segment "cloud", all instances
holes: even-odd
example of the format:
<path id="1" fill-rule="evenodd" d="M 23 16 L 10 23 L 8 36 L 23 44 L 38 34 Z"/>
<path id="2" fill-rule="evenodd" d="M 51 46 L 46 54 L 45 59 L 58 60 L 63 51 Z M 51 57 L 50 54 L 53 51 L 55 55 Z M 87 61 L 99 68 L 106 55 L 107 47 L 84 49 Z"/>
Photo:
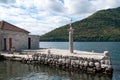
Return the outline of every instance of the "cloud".
<path id="1" fill-rule="evenodd" d="M 73 14 L 86 13 L 90 12 L 92 8 L 91 9 L 92 6 L 90 5 L 92 5 L 90 1 L 86 0 L 75 0 L 77 1 L 69 0 L 65 0 L 64 3 L 65 7 L 69 8 L 68 9 L 69 14 Z"/>
<path id="2" fill-rule="evenodd" d="M 46 0 L 45 5 L 45 9 L 48 9 L 50 11 L 59 12 L 63 12 L 65 8 L 64 7 L 62 3 L 60 1 L 56 0 Z"/>
<path id="3" fill-rule="evenodd" d="M 119 7 L 120 5 L 120 0 L 95 0 L 91 1 L 96 10 L 106 9 L 110 8 Z"/>
<path id="4" fill-rule="evenodd" d="M 29 31 L 33 34 L 37 34 L 41 35 L 54 29 L 64 25 L 70 23 L 70 19 L 72 18 L 74 22 L 75 21 L 80 20 L 84 18 L 85 18 L 98 10 L 112 8 L 119 7 L 120 5 L 120 1 L 118 0 L 28 0 L 0 0 L 0 11 L 1 15 L 0 16 L 0 20 L 4 20 L 9 22 L 20 27 Z"/>
<path id="5" fill-rule="evenodd" d="M 0 3 L 7 4 L 15 3 L 17 1 L 13 0 L 0 0 Z"/>

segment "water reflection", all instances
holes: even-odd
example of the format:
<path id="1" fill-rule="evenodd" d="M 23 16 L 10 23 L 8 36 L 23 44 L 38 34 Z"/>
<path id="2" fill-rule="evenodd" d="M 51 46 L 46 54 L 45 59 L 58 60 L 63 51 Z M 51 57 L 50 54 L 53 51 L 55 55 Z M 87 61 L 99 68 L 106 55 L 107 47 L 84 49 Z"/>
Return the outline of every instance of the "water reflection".
<path id="1" fill-rule="evenodd" d="M 39 66 L 31 65 L 24 64 L 17 62 L 12 62 L 6 61 L 8 62 L 4 61 L 6 62 L 0 62 L 0 80 L 111 80 L 111 78 L 110 77 L 106 77 L 102 76 L 99 74 L 87 74 L 82 72 L 80 73 L 70 72 L 58 69 L 52 67 L 42 66 L 44 65 Z"/>
<path id="2" fill-rule="evenodd" d="M 74 42 L 74 49 L 79 50 L 86 51 L 90 51 L 94 50 L 96 52 L 102 52 L 107 50 L 107 52 L 108 50 L 110 54 L 109 54 L 111 58 L 112 64 L 114 69 L 113 76 L 112 80 L 120 80 L 120 42 Z M 68 42 L 40 42 L 40 47 L 43 48 L 49 48 L 49 47 L 61 49 L 68 49 Z M 101 79 L 99 78 L 97 79 L 103 80 L 105 79 Z M 94 77 L 96 77 L 95 75 Z M 97 77 L 99 77 L 98 75 Z M 82 80 L 81 78 L 80 80 Z"/>

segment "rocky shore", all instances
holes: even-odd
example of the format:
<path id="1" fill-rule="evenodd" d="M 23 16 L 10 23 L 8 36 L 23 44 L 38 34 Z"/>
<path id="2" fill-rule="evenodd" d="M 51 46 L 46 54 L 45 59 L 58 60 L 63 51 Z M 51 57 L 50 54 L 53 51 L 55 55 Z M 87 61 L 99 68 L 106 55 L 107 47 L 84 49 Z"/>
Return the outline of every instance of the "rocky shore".
<path id="1" fill-rule="evenodd" d="M 110 59 L 108 52 L 108 51 L 103 52 L 105 53 L 96 53 L 92 51 L 93 52 L 80 51 L 74 50 L 74 53 L 69 53 L 69 51 L 68 50 L 52 49 L 41 49 L 37 50 L 23 50 L 23 51 L 18 53 L 14 52 L 13 54 L 1 53 L 1 55 L 3 55 L 6 59 L 10 60 L 19 61 L 26 64 L 43 65 L 49 66 L 52 67 L 59 68 L 65 70 L 77 72 L 79 72 L 83 71 L 89 73 L 100 73 L 105 74 L 112 75 L 113 71 L 113 70 Z"/>

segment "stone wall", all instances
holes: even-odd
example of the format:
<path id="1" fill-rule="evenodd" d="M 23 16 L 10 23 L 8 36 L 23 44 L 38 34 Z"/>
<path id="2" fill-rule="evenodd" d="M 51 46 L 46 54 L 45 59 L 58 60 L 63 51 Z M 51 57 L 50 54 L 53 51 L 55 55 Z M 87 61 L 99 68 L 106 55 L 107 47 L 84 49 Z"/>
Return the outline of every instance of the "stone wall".
<path id="1" fill-rule="evenodd" d="M 1 38 L 2 40 L 1 30 L 0 28 L 0 50 L 2 50 L 2 41 Z"/>
<path id="2" fill-rule="evenodd" d="M 38 37 L 40 36 L 30 35 L 26 34 L 28 33 L 18 32 L 13 31 L 15 32 L 12 31 L 8 31 L 6 30 L 4 31 L 3 32 L 3 36 L 5 37 L 3 38 L 2 39 L 2 46 L 3 44 L 4 45 L 4 38 L 6 39 L 6 49 L 9 50 L 10 49 L 9 40 L 11 37 L 12 41 L 12 47 L 15 47 L 16 50 L 28 49 L 28 38 L 31 38 L 31 49 L 34 49 L 39 48 L 39 41 L 38 43 L 39 39 Z M 1 50 L 4 50 L 4 46 L 1 48 L 3 49 Z"/>
<path id="3" fill-rule="evenodd" d="M 30 35 L 27 37 L 31 38 L 31 49 L 38 49 L 39 47 L 39 36 L 35 35 Z"/>

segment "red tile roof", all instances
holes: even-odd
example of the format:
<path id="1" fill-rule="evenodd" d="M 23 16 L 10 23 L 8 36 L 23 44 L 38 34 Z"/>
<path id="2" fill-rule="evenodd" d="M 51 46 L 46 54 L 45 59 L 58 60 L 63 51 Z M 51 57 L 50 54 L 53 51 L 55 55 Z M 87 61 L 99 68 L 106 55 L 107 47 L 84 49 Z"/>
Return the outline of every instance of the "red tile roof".
<path id="1" fill-rule="evenodd" d="M 29 33 L 29 31 L 23 29 L 9 23 L 5 21 L 0 21 L 0 29 L 5 30 L 13 31 L 20 32 Z"/>

